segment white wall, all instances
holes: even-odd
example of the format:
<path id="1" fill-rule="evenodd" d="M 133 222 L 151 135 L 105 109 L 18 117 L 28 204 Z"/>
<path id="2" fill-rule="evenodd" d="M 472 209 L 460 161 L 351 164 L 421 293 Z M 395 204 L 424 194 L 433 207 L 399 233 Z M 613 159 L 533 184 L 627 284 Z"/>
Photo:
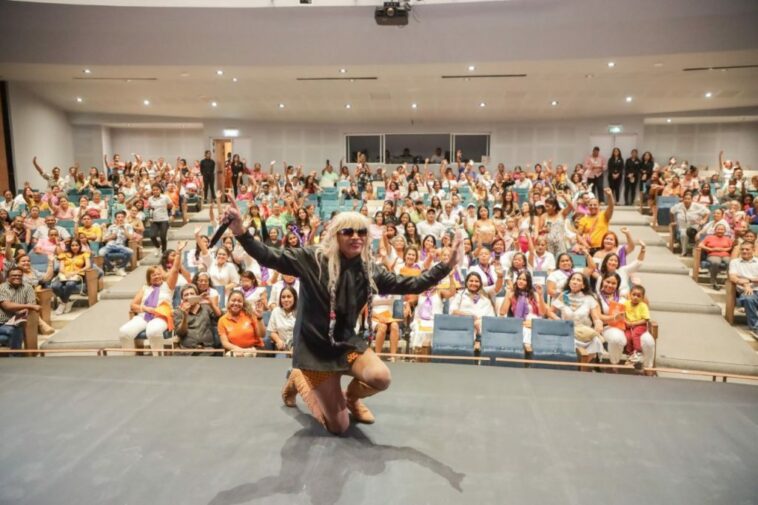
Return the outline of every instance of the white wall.
<path id="1" fill-rule="evenodd" d="M 44 182 L 34 168 L 32 160 L 36 154 L 39 164 L 49 172 L 53 166 L 59 166 L 64 173 L 74 162 L 74 156 L 72 128 L 64 112 L 46 103 L 16 83 L 10 82 L 9 87 L 9 106 L 15 179 L 17 188 L 22 187 L 25 181 L 29 181 L 34 188 L 45 188 Z"/>
<path id="2" fill-rule="evenodd" d="M 659 162 L 667 160 L 672 155 L 681 160 L 686 160 L 700 168 L 707 166 L 712 170 L 717 168 L 719 150 L 724 149 L 726 159 L 739 160 L 742 166 L 754 170 L 758 167 L 758 122 L 746 122 L 742 123 L 683 124 L 645 125 L 646 148 L 652 152 Z"/>
<path id="3" fill-rule="evenodd" d="M 105 127 L 94 125 L 96 126 L 73 126 L 73 133 L 74 155 L 80 165 L 81 169 L 85 171 L 91 167 L 95 167 L 101 170 L 103 167 L 103 155 L 106 152 L 103 147 L 103 142 Z"/>
<path id="4" fill-rule="evenodd" d="M 110 128 L 110 136 L 111 152 L 107 154 L 118 153 L 124 161 L 133 159 L 132 153 L 140 154 L 144 159 L 157 159 L 163 156 L 168 162 L 173 164 L 176 157 L 180 156 L 189 160 L 202 158 L 203 152 L 207 143 L 202 131 L 198 129 L 145 129 L 123 128 Z"/>

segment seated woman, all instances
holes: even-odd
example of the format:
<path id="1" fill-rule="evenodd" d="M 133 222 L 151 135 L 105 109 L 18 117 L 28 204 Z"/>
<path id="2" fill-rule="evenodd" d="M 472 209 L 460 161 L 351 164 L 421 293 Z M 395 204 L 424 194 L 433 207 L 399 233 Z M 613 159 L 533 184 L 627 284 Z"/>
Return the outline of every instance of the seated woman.
<path id="1" fill-rule="evenodd" d="M 452 298 L 449 311 L 453 315 L 470 316 L 474 318 L 475 341 L 474 348 L 478 350 L 480 346 L 479 338 L 481 334 L 481 318 L 487 316 L 495 316 L 494 307 L 490 299 L 486 294 L 483 288 L 483 283 L 479 274 L 475 272 L 471 272 L 466 276 L 465 283 L 465 289 Z"/>
<path id="2" fill-rule="evenodd" d="M 618 273 L 620 280 L 619 291 L 622 296 L 627 296 L 631 287 L 635 282 L 632 278 L 632 274 L 638 271 L 644 261 L 646 250 L 645 242 L 639 241 L 640 247 L 640 251 L 636 259 L 624 266 L 620 266 L 620 260 L 618 255 L 614 253 L 607 254 L 604 259 L 599 270 L 593 271 L 592 276 L 595 283 L 595 292 L 600 291 L 601 281 L 602 277 L 609 273 Z"/>
<path id="3" fill-rule="evenodd" d="M 138 290 L 133 299 L 130 308 L 134 316 L 119 329 L 121 344 L 122 348 L 134 348 L 136 339 L 143 330 L 151 348 L 156 355 L 164 349 L 164 332 L 173 329 L 172 305 L 173 292 L 176 286 L 179 273 L 180 261 L 175 261 L 167 278 L 162 268 L 158 265 L 148 267 L 146 273 L 146 284 Z M 176 253 L 180 255 L 186 246 L 186 242 L 179 242 Z"/>
<path id="4" fill-rule="evenodd" d="M 618 274 L 614 273 L 603 276 L 599 293 L 600 317 L 604 325 L 602 335 L 607 343 L 610 363 L 615 365 L 620 362 L 627 340 L 625 334 L 626 327 L 624 315 L 625 311 L 624 304 L 627 300 L 620 295 L 618 289 L 620 281 Z M 643 364 L 644 368 L 652 368 L 655 356 L 655 338 L 646 330 L 641 336 Z"/>
<path id="5" fill-rule="evenodd" d="M 215 260 L 211 262 L 208 272 L 214 285 L 224 286 L 226 291 L 230 291 L 239 284 L 239 275 L 236 266 L 230 260 L 230 253 L 225 247 L 221 247 L 216 251 Z"/>
<path id="6" fill-rule="evenodd" d="M 179 339 L 179 345 L 181 349 L 214 348 L 212 325 L 213 312 L 209 305 L 200 303 L 201 298 L 195 285 L 186 283 L 181 290 L 181 301 L 179 307 L 174 309 L 173 314 L 176 335 Z"/>
<path id="7" fill-rule="evenodd" d="M 297 291 L 293 288 L 288 286 L 282 289 L 280 293 L 278 306 L 274 308 L 271 314 L 267 328 L 270 337 L 274 345 L 277 350 L 286 350 L 291 349 L 292 345 L 297 309 L 297 302 L 298 296 Z"/>
<path id="8" fill-rule="evenodd" d="M 733 245 L 733 240 L 726 235 L 726 227 L 720 224 L 715 227 L 715 234 L 709 235 L 699 244 L 702 251 L 701 258 L 705 258 L 709 266 L 710 279 L 713 290 L 720 290 L 717 279 L 721 265 L 728 265 Z"/>
<path id="9" fill-rule="evenodd" d="M 548 318 L 559 320 L 574 320 L 575 338 L 575 346 L 590 355 L 598 355 L 604 350 L 600 336 L 603 330 L 603 323 L 600 317 L 599 303 L 591 293 L 589 279 L 577 271 L 570 276 L 567 287 L 561 295 L 552 300 L 547 312 Z"/>
<path id="10" fill-rule="evenodd" d="M 608 254 L 615 253 L 619 256 L 620 262 L 620 266 L 625 266 L 627 262 L 626 259 L 634 250 L 635 246 L 633 237 L 627 227 L 622 227 L 620 231 L 625 235 L 627 243 L 623 246 L 619 246 L 618 236 L 613 232 L 609 231 L 603 236 L 601 244 L 601 249 L 596 252 L 593 257 L 594 262 L 597 268 L 601 265 L 603 260 Z"/>
<path id="11" fill-rule="evenodd" d="M 38 254 L 42 254 L 50 256 L 55 256 L 60 253 L 63 252 L 66 246 L 62 241 L 58 231 L 56 227 L 48 229 L 47 235 L 40 238 L 36 244 L 33 251 Z"/>
<path id="12" fill-rule="evenodd" d="M 226 350 L 225 356 L 256 356 L 256 349 L 264 348 L 263 338 L 265 331 L 261 315 L 245 302 L 244 294 L 240 291 L 232 291 L 227 304 L 227 312 L 218 320 L 218 332 L 222 347 Z"/>
<path id="13" fill-rule="evenodd" d="M 515 283 L 510 282 L 507 284 L 505 298 L 500 306 L 499 315 L 518 318 L 523 320 L 523 343 L 525 348 L 529 349 L 531 345 L 531 323 L 532 319 L 545 317 L 547 310 L 544 300 L 544 295 L 543 286 L 539 285 L 533 285 L 531 275 L 527 270 L 518 275 Z"/>
<path id="14" fill-rule="evenodd" d="M 257 311 L 262 312 L 266 310 L 267 304 L 267 290 L 264 286 L 259 285 L 257 278 L 253 272 L 249 271 L 245 271 L 240 274 L 240 288 L 245 296 L 246 302 L 251 304 Z"/>
<path id="15" fill-rule="evenodd" d="M 402 298 L 398 295 L 378 295 L 374 294 L 372 298 L 372 319 L 371 323 L 375 338 L 375 352 L 378 354 L 383 352 L 383 348 L 386 336 L 389 334 L 390 344 L 390 353 L 396 354 L 398 345 L 399 335 L 399 322 L 393 318 L 393 312 L 394 302 Z M 390 361 L 396 360 L 391 357 Z"/>
<path id="16" fill-rule="evenodd" d="M 160 264 L 167 278 L 171 271 L 175 262 L 179 260 L 179 274 L 177 280 L 177 287 L 183 287 L 192 281 L 192 276 L 182 263 L 182 257 L 173 249 L 169 249 L 161 256 Z"/>
<path id="17" fill-rule="evenodd" d="M 413 313 L 413 317 L 410 324 L 410 339 L 409 344 L 414 354 L 430 354 L 422 349 L 430 349 L 434 323 L 434 314 L 443 314 L 443 300 L 454 297 L 456 293 L 456 288 L 461 283 L 455 279 L 456 273 L 451 272 L 446 279 L 419 295 L 418 302 Z M 441 262 L 448 262 L 451 254 L 449 249 L 444 249 L 442 255 Z M 406 317 L 410 317 L 411 311 L 409 304 L 404 304 L 404 312 Z"/>
<path id="18" fill-rule="evenodd" d="M 84 279 L 85 271 L 90 268 L 90 253 L 82 250 L 81 242 L 72 239 L 66 246 L 66 250 L 58 255 L 59 265 L 59 274 L 53 281 L 51 287 L 54 294 L 61 300 L 54 314 L 59 315 L 70 312 L 73 306 L 73 301 L 69 301 L 72 295 L 81 291 L 84 285 Z"/>

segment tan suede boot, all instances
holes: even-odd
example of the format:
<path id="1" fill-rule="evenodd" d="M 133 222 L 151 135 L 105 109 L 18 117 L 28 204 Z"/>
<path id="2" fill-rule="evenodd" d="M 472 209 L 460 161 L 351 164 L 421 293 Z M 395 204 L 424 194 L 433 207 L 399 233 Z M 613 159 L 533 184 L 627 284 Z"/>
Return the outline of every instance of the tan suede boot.
<path id="1" fill-rule="evenodd" d="M 320 404 L 313 391 L 311 383 L 302 371 L 298 369 L 293 369 L 290 375 L 288 382 L 285 386 L 285 390 L 282 391 L 282 396 L 286 406 L 291 397 L 292 406 L 294 406 L 296 395 L 292 395 L 288 386 L 291 381 L 296 391 L 301 397 L 315 419 L 326 428 L 326 419 Z M 285 399 L 285 392 L 289 394 Z"/>
<path id="2" fill-rule="evenodd" d="M 281 393 L 283 402 L 285 406 L 290 407 L 296 407 L 296 403 L 297 389 L 295 385 L 294 376 L 296 371 L 299 372 L 296 368 L 290 371 L 290 372 Z"/>
<path id="3" fill-rule="evenodd" d="M 356 379 L 352 379 L 345 393 L 347 403 L 347 407 L 356 422 L 371 424 L 375 422 L 375 417 L 360 399 L 365 398 L 375 394 L 379 391 Z"/>

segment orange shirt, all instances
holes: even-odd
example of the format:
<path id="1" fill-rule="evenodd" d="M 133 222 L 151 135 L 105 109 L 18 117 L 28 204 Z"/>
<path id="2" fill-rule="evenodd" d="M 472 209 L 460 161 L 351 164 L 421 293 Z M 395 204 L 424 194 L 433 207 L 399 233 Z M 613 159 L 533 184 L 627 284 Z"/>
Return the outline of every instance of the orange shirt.
<path id="1" fill-rule="evenodd" d="M 219 319 L 218 326 L 219 335 L 225 335 L 231 344 L 244 348 L 262 347 L 264 344 L 261 338 L 258 337 L 256 332 L 257 324 L 261 324 L 242 311 L 236 318 L 227 312 Z"/>

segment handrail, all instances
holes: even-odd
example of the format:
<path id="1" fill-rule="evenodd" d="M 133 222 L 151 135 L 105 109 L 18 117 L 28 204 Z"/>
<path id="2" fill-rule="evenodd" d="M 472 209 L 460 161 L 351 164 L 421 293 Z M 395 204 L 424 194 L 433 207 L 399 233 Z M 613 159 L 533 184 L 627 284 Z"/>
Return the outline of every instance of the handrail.
<path id="1" fill-rule="evenodd" d="M 19 354 L 43 357 L 49 354 L 93 354 L 99 357 L 109 357 L 109 352 L 126 353 L 142 352 L 148 354 L 155 352 L 160 356 L 165 356 L 173 354 L 217 354 L 225 351 L 223 349 L 209 348 L 187 349 L 167 349 L 163 351 L 146 348 L 125 348 L 117 347 L 109 348 L 46 349 L 16 349 L 0 348 L 0 355 Z M 496 357 L 495 362 L 558 366 L 559 367 L 573 367 L 608 368 L 627 370 L 635 370 L 635 366 L 626 364 L 588 363 L 561 361 L 537 360 L 514 358 L 508 358 Z M 726 383 L 728 379 L 739 380 L 758 381 L 758 376 L 684 369 L 656 367 L 642 368 L 642 372 L 666 373 L 695 376 L 710 377 L 714 383 L 720 377 Z M 479 362 L 492 360 L 490 356 L 473 356 L 426 355 L 395 353 L 377 353 L 380 357 L 403 358 L 446 361 L 450 360 Z M 255 350 L 255 355 L 292 355 L 292 350 Z"/>

